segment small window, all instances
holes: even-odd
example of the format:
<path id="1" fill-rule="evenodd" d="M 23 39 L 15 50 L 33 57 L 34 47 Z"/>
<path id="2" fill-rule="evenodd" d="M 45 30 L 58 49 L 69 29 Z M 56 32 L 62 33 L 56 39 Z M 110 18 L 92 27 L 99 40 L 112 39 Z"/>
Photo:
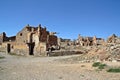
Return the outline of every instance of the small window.
<path id="1" fill-rule="evenodd" d="M 20 36 L 22 36 L 22 33 L 20 33 Z"/>

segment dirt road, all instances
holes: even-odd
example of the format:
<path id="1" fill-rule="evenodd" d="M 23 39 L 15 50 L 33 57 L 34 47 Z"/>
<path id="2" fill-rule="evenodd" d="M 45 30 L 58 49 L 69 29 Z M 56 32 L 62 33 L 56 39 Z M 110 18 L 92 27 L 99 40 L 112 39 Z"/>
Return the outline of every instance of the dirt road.
<path id="1" fill-rule="evenodd" d="M 38 57 L 30 56 L 26 57 L 18 56 L 12 56 L 4 53 L 0 53 L 0 56 L 4 56 L 5 57 L 4 59 L 0 59 L 0 80 L 120 80 L 120 73 L 109 73 L 105 71 L 96 71 L 91 65 L 91 63 L 77 63 L 73 64 L 67 63 L 62 63 L 58 61 L 58 60 L 67 58 L 75 56 L 79 56 L 77 55 L 68 56 L 54 57 Z"/>

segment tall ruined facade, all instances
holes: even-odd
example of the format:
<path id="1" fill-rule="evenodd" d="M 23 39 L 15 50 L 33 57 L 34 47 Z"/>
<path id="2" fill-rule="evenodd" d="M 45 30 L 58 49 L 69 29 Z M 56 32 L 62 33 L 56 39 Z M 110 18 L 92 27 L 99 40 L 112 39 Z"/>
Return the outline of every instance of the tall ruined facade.
<path id="1" fill-rule="evenodd" d="M 15 53 L 19 55 L 37 55 L 35 56 L 45 55 L 46 51 L 47 50 L 49 46 L 53 46 L 54 44 L 54 46 L 58 45 L 57 42 L 57 35 L 56 37 L 53 33 L 52 36 L 49 31 L 46 30 L 46 26 L 45 28 L 41 27 L 41 25 L 40 25 L 37 27 L 35 27 L 27 25 L 28 26 L 25 26 L 22 30 L 18 32 L 16 36 L 12 37 L 6 37 L 6 34 L 5 33 L 0 35 L 0 38 L 1 48 L 3 47 L 5 48 L 7 52 Z"/>

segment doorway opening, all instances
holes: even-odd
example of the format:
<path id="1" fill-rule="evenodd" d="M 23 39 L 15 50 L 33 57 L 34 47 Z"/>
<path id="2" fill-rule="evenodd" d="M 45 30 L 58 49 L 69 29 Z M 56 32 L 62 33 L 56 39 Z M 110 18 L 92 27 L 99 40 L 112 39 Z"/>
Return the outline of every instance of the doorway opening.
<path id="1" fill-rule="evenodd" d="M 11 49 L 10 44 L 7 44 L 7 53 L 10 53 Z"/>
<path id="2" fill-rule="evenodd" d="M 34 55 L 34 49 L 35 43 L 28 43 L 29 51 L 29 55 Z"/>

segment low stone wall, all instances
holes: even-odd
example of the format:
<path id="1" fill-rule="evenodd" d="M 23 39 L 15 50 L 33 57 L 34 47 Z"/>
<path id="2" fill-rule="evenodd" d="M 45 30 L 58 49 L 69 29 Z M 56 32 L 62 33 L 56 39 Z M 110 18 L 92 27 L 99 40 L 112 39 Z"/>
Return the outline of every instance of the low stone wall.
<path id="1" fill-rule="evenodd" d="M 54 51 L 50 53 L 49 56 L 59 56 L 70 55 L 79 54 L 83 54 L 85 52 L 79 51 Z"/>
<path id="2" fill-rule="evenodd" d="M 47 56 L 47 52 L 45 51 L 39 52 L 41 51 L 34 51 L 34 56 Z"/>

